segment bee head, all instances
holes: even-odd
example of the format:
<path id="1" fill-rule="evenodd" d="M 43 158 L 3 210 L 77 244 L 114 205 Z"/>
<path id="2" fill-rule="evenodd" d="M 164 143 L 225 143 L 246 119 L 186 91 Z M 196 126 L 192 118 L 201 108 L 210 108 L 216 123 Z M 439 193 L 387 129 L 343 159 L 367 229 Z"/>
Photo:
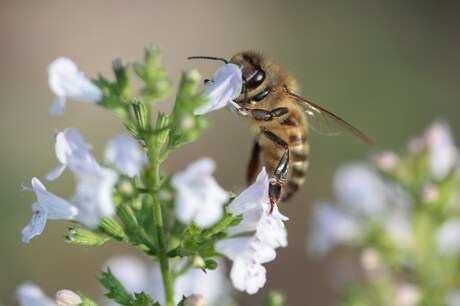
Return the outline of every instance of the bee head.
<path id="1" fill-rule="evenodd" d="M 262 67 L 264 60 L 264 56 L 258 52 L 252 51 L 244 51 L 234 55 L 229 62 L 237 65 L 242 68 L 242 75 L 243 79 L 246 83 L 246 87 L 250 90 L 258 87 L 265 81 L 266 74 Z"/>

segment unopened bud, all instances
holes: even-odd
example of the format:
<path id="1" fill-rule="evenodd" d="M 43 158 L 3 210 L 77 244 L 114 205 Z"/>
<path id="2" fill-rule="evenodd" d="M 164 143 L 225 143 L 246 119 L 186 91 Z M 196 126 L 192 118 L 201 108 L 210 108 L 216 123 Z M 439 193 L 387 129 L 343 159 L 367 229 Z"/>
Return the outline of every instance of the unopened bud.
<path id="1" fill-rule="evenodd" d="M 83 302 L 80 296 L 76 293 L 70 290 L 65 289 L 58 291 L 56 294 L 56 301 L 59 306 L 74 306 L 79 305 Z"/>
<path id="2" fill-rule="evenodd" d="M 207 303 L 203 295 L 199 294 L 193 294 L 191 295 L 185 299 L 183 305 L 186 306 L 205 306 Z"/>
<path id="3" fill-rule="evenodd" d="M 202 257 L 200 256 L 195 256 L 193 260 L 193 264 L 191 265 L 195 268 L 199 268 L 202 269 L 206 267 L 206 263 Z"/>

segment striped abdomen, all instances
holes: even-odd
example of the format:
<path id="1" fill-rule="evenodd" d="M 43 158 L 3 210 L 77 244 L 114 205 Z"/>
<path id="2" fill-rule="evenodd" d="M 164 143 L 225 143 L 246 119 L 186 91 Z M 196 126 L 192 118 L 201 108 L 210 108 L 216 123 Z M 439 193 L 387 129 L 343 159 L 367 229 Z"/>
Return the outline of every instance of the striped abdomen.
<path id="1" fill-rule="evenodd" d="M 284 183 L 282 189 L 282 199 L 286 200 L 303 185 L 308 165 L 308 158 L 309 146 L 307 136 L 307 124 L 305 116 L 302 110 L 295 107 L 290 107 L 290 111 L 287 115 L 277 119 L 277 123 L 268 125 L 269 130 L 288 143 L 289 147 L 289 173 L 287 179 Z M 279 162 L 284 150 L 274 143 L 263 142 L 262 147 L 267 174 L 271 175 Z"/>

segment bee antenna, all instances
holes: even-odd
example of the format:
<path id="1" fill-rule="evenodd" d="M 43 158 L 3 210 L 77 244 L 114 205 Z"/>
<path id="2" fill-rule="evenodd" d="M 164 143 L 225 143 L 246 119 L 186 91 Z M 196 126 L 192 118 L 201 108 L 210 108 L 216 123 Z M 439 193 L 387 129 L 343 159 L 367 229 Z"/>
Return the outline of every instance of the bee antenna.
<path id="1" fill-rule="evenodd" d="M 218 60 L 222 61 L 226 64 L 228 64 L 228 60 L 227 60 L 224 58 L 219 57 L 205 56 L 191 56 L 187 58 L 188 60 L 195 59 L 201 59 Z"/>

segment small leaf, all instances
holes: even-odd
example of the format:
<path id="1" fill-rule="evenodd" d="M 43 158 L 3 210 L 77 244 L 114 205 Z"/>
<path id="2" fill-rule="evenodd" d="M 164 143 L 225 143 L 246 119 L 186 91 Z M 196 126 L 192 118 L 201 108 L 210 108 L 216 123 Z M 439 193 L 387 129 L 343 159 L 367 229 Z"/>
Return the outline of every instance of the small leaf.
<path id="1" fill-rule="evenodd" d="M 110 267 L 107 272 L 100 272 L 103 274 L 98 278 L 99 282 L 109 291 L 105 294 L 108 299 L 112 300 L 122 305 L 132 305 L 133 298 L 114 275 L 110 272 Z"/>

